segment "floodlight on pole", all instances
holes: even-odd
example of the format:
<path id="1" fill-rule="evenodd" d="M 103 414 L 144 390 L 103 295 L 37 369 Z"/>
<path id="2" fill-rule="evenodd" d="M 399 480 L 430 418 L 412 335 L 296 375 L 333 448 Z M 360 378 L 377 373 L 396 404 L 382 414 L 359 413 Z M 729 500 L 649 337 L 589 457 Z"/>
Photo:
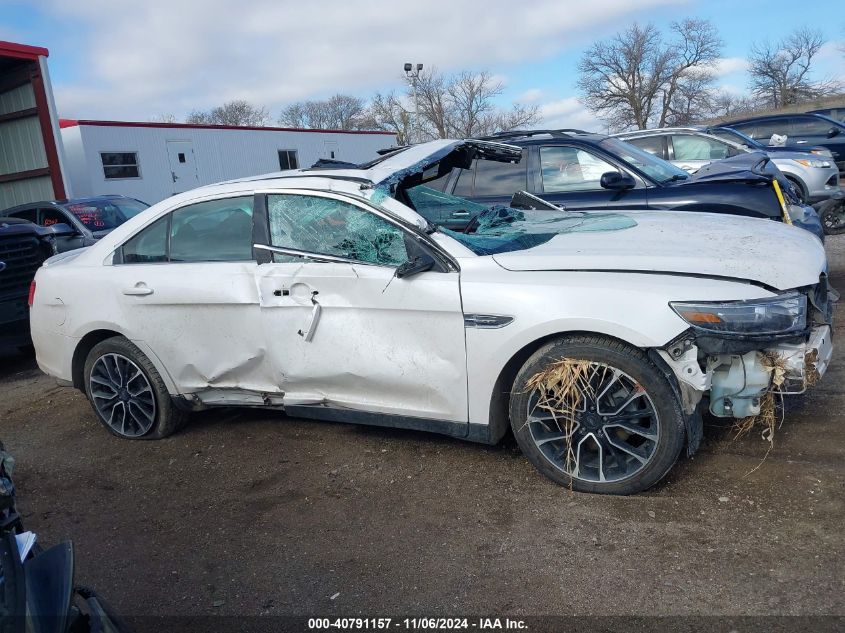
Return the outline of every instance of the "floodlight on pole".
<path id="1" fill-rule="evenodd" d="M 414 103 L 414 123 L 413 127 L 414 133 L 414 142 L 420 142 L 419 107 L 417 92 L 417 86 L 423 67 L 423 63 L 404 63 L 404 71 L 412 87 Z"/>

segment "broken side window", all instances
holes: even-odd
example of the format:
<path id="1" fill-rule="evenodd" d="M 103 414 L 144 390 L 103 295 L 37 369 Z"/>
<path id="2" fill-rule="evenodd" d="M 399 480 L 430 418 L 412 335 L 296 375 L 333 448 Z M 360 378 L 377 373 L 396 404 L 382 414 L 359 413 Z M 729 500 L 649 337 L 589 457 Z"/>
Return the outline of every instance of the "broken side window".
<path id="1" fill-rule="evenodd" d="M 271 239 L 271 245 L 284 248 L 289 248 L 316 254 L 336 256 L 365 263 L 389 266 L 399 266 L 408 260 L 403 230 L 378 216 L 345 201 L 315 196 L 288 194 L 272 194 L 267 197 Z M 274 257 L 275 261 L 296 261 L 301 259 L 284 255 Z"/>

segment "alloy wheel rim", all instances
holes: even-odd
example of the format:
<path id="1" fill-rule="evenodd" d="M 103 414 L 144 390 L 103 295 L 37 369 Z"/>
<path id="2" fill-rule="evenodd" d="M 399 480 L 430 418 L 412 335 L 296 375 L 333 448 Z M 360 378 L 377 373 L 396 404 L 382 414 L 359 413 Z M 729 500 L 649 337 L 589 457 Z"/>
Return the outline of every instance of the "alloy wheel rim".
<path id="1" fill-rule="evenodd" d="M 149 432 L 155 422 L 156 406 L 153 390 L 146 376 L 132 360 L 120 354 L 110 353 L 99 357 L 92 367 L 89 380 L 89 391 L 94 405 L 102 419 L 115 433 L 127 437 L 140 437 Z"/>
<path id="2" fill-rule="evenodd" d="M 586 376 L 580 384 L 581 397 L 579 405 L 569 412 L 551 409 L 543 404 L 545 399 L 539 388 L 532 391 L 527 405 L 526 425 L 532 440 L 545 459 L 554 467 L 574 479 L 592 483 L 611 483 L 630 478 L 643 470 L 655 456 L 660 438 L 659 417 L 650 396 L 638 382 L 623 371 L 602 363 L 590 362 Z"/>

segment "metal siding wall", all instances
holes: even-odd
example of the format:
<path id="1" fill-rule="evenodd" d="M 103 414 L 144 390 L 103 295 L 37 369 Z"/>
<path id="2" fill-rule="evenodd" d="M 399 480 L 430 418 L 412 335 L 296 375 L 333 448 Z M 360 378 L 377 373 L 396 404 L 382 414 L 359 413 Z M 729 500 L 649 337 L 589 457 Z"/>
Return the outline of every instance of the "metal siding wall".
<path id="1" fill-rule="evenodd" d="M 51 180 L 49 176 L 40 177 L 4 183 L 0 183 L 0 210 L 9 208 L 16 205 L 38 200 L 49 200 L 53 198 L 53 190 Z"/>
<path id="2" fill-rule="evenodd" d="M 192 141 L 197 168 L 199 186 L 236 178 L 279 171 L 278 150 L 296 150 L 300 167 L 307 167 L 325 155 L 325 141 L 337 143 L 336 159 L 362 163 L 377 156 L 377 150 L 394 145 L 394 137 L 387 135 L 273 131 L 269 130 L 220 130 L 216 129 L 125 127 L 79 125 L 82 151 L 73 147 L 71 127 L 61 131 L 65 142 L 68 165 L 76 195 L 119 194 L 137 198 L 153 204 L 173 195 L 173 187 L 166 142 L 170 140 Z M 141 179 L 105 180 L 99 152 L 137 152 Z M 84 161 L 90 185 L 85 193 L 79 167 L 80 158 Z"/>
<path id="3" fill-rule="evenodd" d="M 28 83 L 0 94 L 0 115 L 7 114 L 36 107 L 35 99 L 32 85 Z"/>
<path id="4" fill-rule="evenodd" d="M 26 171 L 43 168 L 48 166 L 40 124 L 37 116 L 33 116 L 0 123 L 0 175 Z"/>

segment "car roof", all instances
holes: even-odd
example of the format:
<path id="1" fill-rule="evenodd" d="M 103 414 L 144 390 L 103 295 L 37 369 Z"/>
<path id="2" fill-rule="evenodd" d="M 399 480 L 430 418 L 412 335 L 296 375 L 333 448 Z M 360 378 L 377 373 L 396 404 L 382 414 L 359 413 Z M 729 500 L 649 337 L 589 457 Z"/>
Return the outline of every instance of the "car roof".
<path id="1" fill-rule="evenodd" d="M 779 120 L 797 117 L 807 117 L 818 118 L 834 124 L 843 128 L 843 123 L 823 114 L 811 112 L 799 113 L 777 114 L 768 115 L 739 119 L 721 124 L 727 128 L 733 125 L 765 121 L 770 120 Z"/>

